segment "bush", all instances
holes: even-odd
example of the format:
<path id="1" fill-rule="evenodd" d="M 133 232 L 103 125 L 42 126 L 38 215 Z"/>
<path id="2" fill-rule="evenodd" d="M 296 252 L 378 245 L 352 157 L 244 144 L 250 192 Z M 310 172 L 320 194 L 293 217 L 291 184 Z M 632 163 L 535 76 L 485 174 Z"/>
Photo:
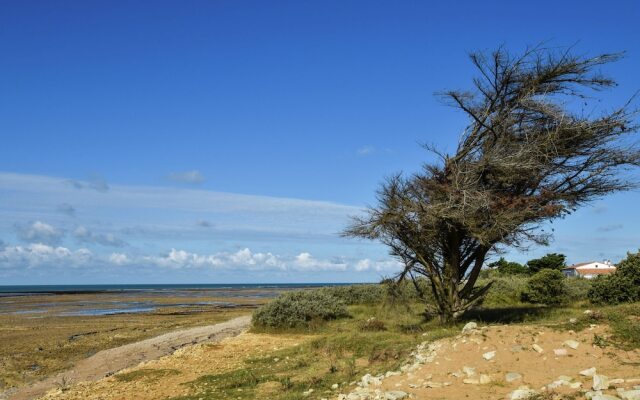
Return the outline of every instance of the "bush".
<path id="1" fill-rule="evenodd" d="M 494 307 L 517 305 L 521 303 L 522 293 L 525 291 L 529 277 L 521 275 L 504 275 L 497 273 L 495 273 L 478 280 L 477 285 L 478 287 L 482 287 L 492 281 L 493 282 L 492 286 L 484 299 L 482 304 L 485 306 Z"/>
<path id="2" fill-rule="evenodd" d="M 355 285 L 326 287 L 317 290 L 333 296 L 341 300 L 347 305 L 362 304 L 373 304 L 381 302 L 383 300 L 385 293 L 385 287 L 380 284 L 359 284 Z"/>
<path id="3" fill-rule="evenodd" d="M 348 316 L 348 312 L 345 303 L 341 300 L 328 292 L 323 290 L 303 290 L 283 294 L 256 310 L 253 315 L 253 323 L 258 326 L 277 328 L 285 328 L 308 327 L 313 322 L 331 320 Z"/>
<path id="4" fill-rule="evenodd" d="M 570 277 L 565 279 L 565 283 L 567 288 L 567 299 L 572 302 L 576 302 L 583 301 L 588 299 L 588 295 L 591 289 L 592 285 L 592 280 L 587 279 L 579 277 Z"/>
<path id="5" fill-rule="evenodd" d="M 531 277 L 528 282 L 525 290 L 522 294 L 522 300 L 526 302 L 550 305 L 555 305 L 563 303 L 567 300 L 567 289 L 564 276 L 559 270 L 543 269 Z"/>
<path id="6" fill-rule="evenodd" d="M 633 254 L 628 254 L 626 259 L 620 262 L 615 273 L 608 275 L 597 277 L 594 281 L 588 295 L 590 301 L 596 304 L 616 304 L 640 301 L 640 252 Z"/>

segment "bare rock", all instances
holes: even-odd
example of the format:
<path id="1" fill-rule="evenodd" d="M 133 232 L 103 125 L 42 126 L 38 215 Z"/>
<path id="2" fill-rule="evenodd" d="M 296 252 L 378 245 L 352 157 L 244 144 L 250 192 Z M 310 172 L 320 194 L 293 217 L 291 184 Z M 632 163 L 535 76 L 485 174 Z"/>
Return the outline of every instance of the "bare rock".
<path id="1" fill-rule="evenodd" d="M 522 375 L 520 373 L 514 372 L 510 372 L 506 374 L 505 375 L 505 381 L 509 383 L 517 381 L 522 379 Z"/>
<path id="2" fill-rule="evenodd" d="M 403 391 L 388 391 L 390 392 L 385 392 L 384 397 L 387 400 L 400 400 L 404 399 L 408 397 L 407 393 Z"/>
<path id="3" fill-rule="evenodd" d="M 492 382 L 493 380 L 491 376 L 490 375 L 482 374 L 481 374 L 479 379 L 479 383 L 482 384 L 488 384 Z"/>
<path id="4" fill-rule="evenodd" d="M 534 390 L 526 388 L 522 388 L 514 391 L 509 394 L 507 398 L 510 400 L 526 400 L 531 399 L 537 396 L 539 394 Z"/>
<path id="5" fill-rule="evenodd" d="M 580 344 L 578 341 L 574 340 L 568 340 L 563 343 L 563 344 L 568 347 L 575 350 L 576 349 L 578 348 Z"/>
<path id="6" fill-rule="evenodd" d="M 489 351 L 491 352 L 484 353 L 482 356 L 484 359 L 488 361 L 494 358 L 496 354 L 496 351 Z"/>
<path id="7" fill-rule="evenodd" d="M 596 370 L 595 366 L 590 368 L 579 372 L 580 375 L 588 377 L 592 377 L 596 374 Z"/>
<path id="8" fill-rule="evenodd" d="M 594 375 L 593 376 L 593 383 L 592 387 L 594 391 L 601 390 L 607 390 L 609 387 L 609 380 L 607 376 L 601 375 L 596 374 Z"/>
<path id="9" fill-rule="evenodd" d="M 622 399 L 627 400 L 640 400 L 640 390 L 627 390 L 625 391 L 619 393 L 619 394 Z"/>
<path id="10" fill-rule="evenodd" d="M 464 326 L 462 330 L 462 334 L 467 334 L 472 332 L 478 328 L 478 326 L 476 322 L 469 322 Z"/>
<path id="11" fill-rule="evenodd" d="M 569 355 L 566 349 L 554 349 L 554 355 L 557 357 L 561 357 Z"/>

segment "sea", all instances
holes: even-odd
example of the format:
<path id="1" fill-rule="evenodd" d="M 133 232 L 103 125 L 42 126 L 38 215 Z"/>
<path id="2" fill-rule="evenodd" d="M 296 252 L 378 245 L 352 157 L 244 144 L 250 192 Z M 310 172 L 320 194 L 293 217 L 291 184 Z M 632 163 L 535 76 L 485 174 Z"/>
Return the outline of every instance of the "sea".
<path id="1" fill-rule="evenodd" d="M 0 286 L 0 314 L 24 315 L 35 318 L 54 313 L 58 316 L 81 316 L 85 317 L 124 314 L 154 313 L 167 307 L 178 307 L 191 310 L 199 308 L 234 308 L 247 299 L 266 299 L 273 298 L 286 291 L 321 287 L 350 285 L 350 283 L 253 283 L 251 284 L 159 284 L 75 285 L 28 285 Z M 203 301 L 205 298 L 221 298 L 225 301 Z M 169 303 L 163 300 L 167 298 L 180 299 Z M 27 301 L 31 296 L 37 301 Z M 70 295 L 91 295 L 87 296 L 68 296 Z"/>

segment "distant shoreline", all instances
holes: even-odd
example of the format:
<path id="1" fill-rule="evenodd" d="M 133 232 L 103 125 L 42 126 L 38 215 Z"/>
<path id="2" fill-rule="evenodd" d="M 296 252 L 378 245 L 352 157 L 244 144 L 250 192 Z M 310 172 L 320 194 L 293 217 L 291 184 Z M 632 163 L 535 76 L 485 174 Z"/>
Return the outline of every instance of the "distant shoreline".
<path id="1" fill-rule="evenodd" d="M 210 290 L 214 289 L 229 290 L 266 289 L 289 289 L 352 285 L 365 283 L 252 283 L 246 284 L 110 284 L 88 285 L 6 285 L 0 286 L 0 297 L 13 296 L 39 295 L 74 294 L 92 294 L 122 292 L 152 292 L 182 290 L 187 291 Z"/>

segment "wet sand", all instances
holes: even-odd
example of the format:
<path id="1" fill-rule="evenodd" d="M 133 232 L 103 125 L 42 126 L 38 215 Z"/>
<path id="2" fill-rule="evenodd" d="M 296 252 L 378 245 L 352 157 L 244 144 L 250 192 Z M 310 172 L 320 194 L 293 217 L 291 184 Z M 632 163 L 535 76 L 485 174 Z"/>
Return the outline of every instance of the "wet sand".
<path id="1" fill-rule="evenodd" d="M 123 292 L 41 294 L 25 296 L 0 296 L 0 394 L 10 389 L 31 384 L 73 367 L 76 362 L 88 358 L 102 350 L 118 347 L 178 330 L 215 324 L 243 315 L 249 315 L 253 309 L 277 294 L 280 290 L 250 289 L 239 289 L 228 291 L 212 290 L 149 292 Z"/>

